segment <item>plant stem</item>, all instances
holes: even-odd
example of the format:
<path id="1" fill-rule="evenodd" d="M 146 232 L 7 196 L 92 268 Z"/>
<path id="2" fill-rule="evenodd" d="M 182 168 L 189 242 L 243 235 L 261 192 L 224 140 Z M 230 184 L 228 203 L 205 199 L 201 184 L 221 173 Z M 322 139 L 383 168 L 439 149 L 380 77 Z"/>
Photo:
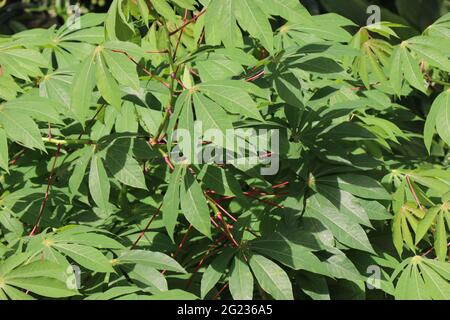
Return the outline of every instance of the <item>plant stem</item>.
<path id="1" fill-rule="evenodd" d="M 159 213 L 162 207 L 162 202 L 161 204 L 154 213 L 144 229 L 143 229 L 138 237 L 133 244 L 131 248 L 132 249 L 134 249 L 145 234 L 148 230 L 152 223 L 155 219 Z"/>
<path id="2" fill-rule="evenodd" d="M 53 180 L 53 177 L 55 170 L 56 163 L 59 156 L 62 145 L 58 143 L 57 149 L 55 153 L 54 159 L 50 173 L 48 179 L 47 186 L 43 201 L 41 205 L 37 220 L 36 221 L 29 235 L 29 236 L 33 236 L 35 234 L 38 227 L 42 218 L 46 204 L 47 203 L 51 188 Z"/>
<path id="3" fill-rule="evenodd" d="M 205 8 L 201 11 L 191 19 L 183 23 L 180 27 L 175 30 L 171 32 L 169 32 L 169 36 L 171 36 L 177 33 L 183 29 L 188 25 L 193 22 L 194 22 L 201 16 L 206 12 L 207 8 Z"/>
<path id="4" fill-rule="evenodd" d="M 229 285 L 228 281 L 212 298 L 212 300 L 216 300 L 221 294 Z"/>
<path id="5" fill-rule="evenodd" d="M 411 192 L 415 200 L 417 205 L 418 205 L 421 210 L 424 210 L 423 206 L 422 206 L 418 197 L 413 187 L 409 177 L 408 175 L 405 175 L 405 177 L 409 186 Z"/>
<path id="6" fill-rule="evenodd" d="M 96 144 L 96 142 L 92 140 L 88 139 L 60 139 L 46 138 L 42 138 L 42 140 L 43 142 L 55 144 L 60 145 L 73 145 L 82 144 L 87 145 Z"/>
<path id="7" fill-rule="evenodd" d="M 435 79 L 430 79 L 430 81 L 435 83 L 438 84 L 446 86 L 450 86 L 450 82 L 447 82 Z"/>

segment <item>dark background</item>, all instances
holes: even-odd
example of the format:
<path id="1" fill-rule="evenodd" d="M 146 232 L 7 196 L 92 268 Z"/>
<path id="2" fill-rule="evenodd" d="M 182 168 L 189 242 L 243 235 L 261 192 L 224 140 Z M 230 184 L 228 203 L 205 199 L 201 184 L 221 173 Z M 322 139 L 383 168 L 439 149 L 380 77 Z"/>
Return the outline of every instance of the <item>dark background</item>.
<path id="1" fill-rule="evenodd" d="M 424 30 L 431 23 L 450 10 L 450 0 L 301 0 L 300 2 L 313 14 L 332 12 L 340 14 L 352 20 L 359 25 L 365 25 L 368 15 L 366 12 L 368 6 L 372 4 L 379 5 L 382 9 L 381 17 L 383 21 L 395 22 L 411 26 L 419 32 Z M 0 0 L 0 34 L 11 34 L 26 29 L 40 27 L 49 27 L 55 24 L 62 24 L 67 17 L 67 5 L 77 3 L 77 1 L 58 0 L 42 0 L 38 1 L 28 0 Z M 84 13 L 89 12 L 106 12 L 112 0 L 96 0 L 94 1 L 78 1 L 81 5 Z"/>

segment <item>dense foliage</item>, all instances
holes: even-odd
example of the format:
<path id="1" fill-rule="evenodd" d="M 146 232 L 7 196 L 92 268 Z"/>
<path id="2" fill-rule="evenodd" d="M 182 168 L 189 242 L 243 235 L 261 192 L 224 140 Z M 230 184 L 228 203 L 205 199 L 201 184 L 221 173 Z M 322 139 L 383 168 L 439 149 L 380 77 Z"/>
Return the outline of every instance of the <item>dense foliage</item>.
<path id="1" fill-rule="evenodd" d="M 69 298 L 88 299 L 450 299 L 449 231 L 450 227 L 450 82 L 450 15 L 441 1 L 437 16 L 409 25 L 412 13 L 404 18 L 381 11 L 382 23 L 371 25 L 334 13 L 316 14 L 310 0 L 307 9 L 296 0 L 113 0 L 106 13 L 84 13 L 79 21 L 69 20 L 61 26 L 28 29 L 0 38 L 0 299 Z M 280 157 L 280 168 L 275 175 L 260 174 L 262 165 L 177 163 L 170 154 L 177 144 L 171 133 L 182 128 L 195 135 L 194 120 L 202 121 L 204 128 L 223 131 L 234 128 L 275 129 L 280 131 L 279 152 L 266 154 L 270 158 Z M 328 10 L 352 16 L 364 1 L 338 1 L 321 1 Z M 406 1 L 396 1 L 400 11 L 408 13 Z M 208 148 L 212 142 L 205 138 L 200 148 Z"/>

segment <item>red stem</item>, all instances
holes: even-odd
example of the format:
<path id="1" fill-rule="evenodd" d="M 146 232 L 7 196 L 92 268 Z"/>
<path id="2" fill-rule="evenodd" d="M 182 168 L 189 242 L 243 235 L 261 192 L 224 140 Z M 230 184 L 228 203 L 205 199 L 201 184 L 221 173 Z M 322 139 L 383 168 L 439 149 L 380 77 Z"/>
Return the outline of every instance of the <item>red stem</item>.
<path id="1" fill-rule="evenodd" d="M 183 247 L 187 240 L 189 234 L 192 228 L 192 224 L 190 224 L 187 231 L 182 240 L 177 248 L 176 252 L 173 254 L 173 258 L 175 259 L 181 251 Z M 166 270 L 164 270 L 160 273 L 163 275 L 168 271 Z"/>
<path id="2" fill-rule="evenodd" d="M 145 234 L 148 230 L 152 223 L 155 219 L 160 211 L 162 206 L 162 202 L 160 205 L 152 216 L 151 218 L 144 229 L 143 229 L 138 237 L 133 244 L 131 248 L 132 249 L 134 249 Z"/>
<path id="3" fill-rule="evenodd" d="M 62 145 L 58 143 L 51 170 L 48 180 L 46 191 L 43 201 L 41 205 L 38 217 L 31 232 L 30 232 L 29 236 L 33 236 L 35 233 L 41 221 L 44 211 L 46 204 L 48 200 L 51 188 L 53 181 L 53 177 L 55 170 L 56 163 L 60 153 Z"/>
<path id="4" fill-rule="evenodd" d="M 418 205 L 421 210 L 423 210 L 423 208 L 417 195 L 413 187 L 409 177 L 408 175 L 405 175 L 405 177 L 409 186 L 411 192 L 415 200 L 417 205 Z"/>
<path id="5" fill-rule="evenodd" d="M 184 245 L 188 238 L 188 236 L 190 232 L 192 229 L 192 224 L 190 224 L 187 231 L 179 245 L 176 251 L 173 256 L 174 260 L 176 258 L 181 251 Z"/>
<path id="6" fill-rule="evenodd" d="M 228 281 L 212 298 L 212 300 L 216 300 L 221 294 L 229 285 Z"/>
<path id="7" fill-rule="evenodd" d="M 179 35 L 177 41 L 172 57 L 172 60 L 175 60 L 177 52 L 178 49 L 181 41 L 182 36 L 184 32 L 185 26 L 183 26 Z M 185 9 L 184 18 L 183 17 L 183 22 L 186 23 L 186 22 L 188 11 L 189 10 Z"/>
<path id="8" fill-rule="evenodd" d="M 112 52 L 125 54 L 129 60 L 133 62 L 136 66 L 140 67 L 146 74 L 153 78 L 154 78 L 164 85 L 166 87 L 171 90 L 171 86 L 169 84 L 162 80 L 158 78 L 152 73 L 144 67 L 139 64 L 134 58 L 125 51 L 121 50 L 111 50 Z"/>
<path id="9" fill-rule="evenodd" d="M 212 244 L 210 246 L 200 260 L 194 271 L 191 276 L 186 286 L 186 290 L 187 289 L 191 286 L 193 278 L 198 271 L 201 267 L 208 256 L 211 252 L 218 244 L 219 243 L 223 241 L 226 237 L 227 236 L 223 235 L 219 238 Z"/>
<path id="10" fill-rule="evenodd" d="M 265 74 L 265 70 L 262 70 L 262 71 L 253 76 L 246 79 L 245 81 L 250 82 L 251 82 L 259 78 Z"/>
<path id="11" fill-rule="evenodd" d="M 194 22 L 202 15 L 206 12 L 207 8 L 204 8 L 203 10 L 196 15 L 191 19 L 183 23 L 180 27 L 173 31 L 168 34 L 171 36 L 177 33 L 182 30 L 188 25 L 193 22 Z"/>

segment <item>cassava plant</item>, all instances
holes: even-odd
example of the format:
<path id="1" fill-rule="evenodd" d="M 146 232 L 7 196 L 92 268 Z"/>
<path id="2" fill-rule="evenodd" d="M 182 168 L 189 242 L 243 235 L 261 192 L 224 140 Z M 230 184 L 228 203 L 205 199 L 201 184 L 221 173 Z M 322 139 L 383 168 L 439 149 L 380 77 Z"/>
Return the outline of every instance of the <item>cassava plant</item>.
<path id="1" fill-rule="evenodd" d="M 395 299 L 450 299 L 449 231 L 450 227 L 450 77 L 450 13 L 444 14 L 421 33 L 399 23 L 384 22 L 363 26 L 335 13 L 313 15 L 295 0 L 114 0 L 105 14 L 88 13 L 61 26 L 25 30 L 0 39 L 0 299 L 8 299 Z M 208 130 L 222 134 L 236 129 L 277 133 L 269 143 L 276 146 L 250 163 L 192 161 L 196 154 L 222 149 L 227 156 L 239 153 L 233 147 L 206 135 Z M 244 154 L 251 158 L 253 145 L 244 136 Z M 268 174 L 263 171 L 269 161 L 277 161 L 276 170 Z M 183 143 L 181 132 L 201 140 Z"/>

